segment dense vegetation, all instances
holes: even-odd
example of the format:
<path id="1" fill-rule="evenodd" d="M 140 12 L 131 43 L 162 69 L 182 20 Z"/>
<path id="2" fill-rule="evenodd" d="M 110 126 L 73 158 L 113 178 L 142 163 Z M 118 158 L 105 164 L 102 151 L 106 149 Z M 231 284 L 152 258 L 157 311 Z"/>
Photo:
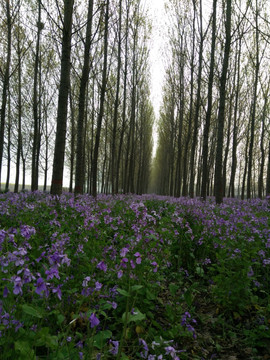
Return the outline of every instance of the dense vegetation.
<path id="1" fill-rule="evenodd" d="M 255 200 L 245 201 L 225 199 L 223 205 L 216 205 L 210 199 L 205 203 L 197 199 L 123 195 L 91 197 L 87 195 L 74 196 L 68 193 L 57 197 L 42 193 L 3 194 L 0 198 L 1 228 L 0 232 L 1 268 L 0 293 L 0 352 L 3 359 L 230 359 L 267 359 L 270 352 L 270 334 L 269 330 L 270 310 L 269 296 L 270 278 L 270 249 L 269 206 L 267 200 Z"/>

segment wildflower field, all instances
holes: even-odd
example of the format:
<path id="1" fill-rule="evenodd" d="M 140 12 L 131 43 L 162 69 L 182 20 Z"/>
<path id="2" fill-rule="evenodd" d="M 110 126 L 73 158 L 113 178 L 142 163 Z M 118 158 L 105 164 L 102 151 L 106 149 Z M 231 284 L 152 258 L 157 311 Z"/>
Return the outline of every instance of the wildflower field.
<path id="1" fill-rule="evenodd" d="M 56 198 L 42 192 L 16 194 L 10 193 L 0 195 L 0 259 L 1 267 L 0 290 L 0 358 L 4 360 L 69 359 L 189 359 L 270 359 L 270 244 L 269 205 L 267 200 L 244 201 L 227 199 L 218 207 L 210 198 L 206 203 L 197 199 L 123 195 L 115 196 L 99 196 L 95 199 L 87 195 L 76 197 L 69 193 Z"/>

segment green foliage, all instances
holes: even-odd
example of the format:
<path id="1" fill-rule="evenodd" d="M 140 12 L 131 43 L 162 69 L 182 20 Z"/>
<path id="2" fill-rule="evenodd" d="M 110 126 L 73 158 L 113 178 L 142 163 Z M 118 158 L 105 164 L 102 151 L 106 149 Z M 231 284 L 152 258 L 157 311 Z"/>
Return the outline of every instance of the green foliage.
<path id="1" fill-rule="evenodd" d="M 267 233 L 264 226 L 268 221 L 268 214 L 259 207 L 251 209 L 247 204 L 241 220 L 235 220 L 235 210 L 233 206 L 220 210 L 210 206 L 206 213 L 205 206 L 198 202 L 196 207 L 163 199 L 148 199 L 129 197 L 95 201 L 86 197 L 75 202 L 70 194 L 58 201 L 50 201 L 40 194 L 28 194 L 12 200 L 10 195 L 0 202 L 3 214 L 1 221 L 2 227 L 0 235 L 4 275 L 0 282 L 1 301 L 0 348 L 6 359 L 57 359 L 78 358 L 81 352 L 85 358 L 94 359 L 100 352 L 105 359 L 140 358 L 147 350 L 147 355 L 162 355 L 164 359 L 170 358 L 165 349 L 171 347 L 177 351 L 184 350 L 180 357 L 184 359 L 196 359 L 204 356 L 203 349 L 212 348 L 214 353 L 223 354 L 228 340 L 239 347 L 251 348 L 254 353 L 263 354 L 268 351 L 269 336 L 268 329 L 270 316 L 269 299 L 269 251 Z M 214 217 L 219 224 L 212 223 Z"/>

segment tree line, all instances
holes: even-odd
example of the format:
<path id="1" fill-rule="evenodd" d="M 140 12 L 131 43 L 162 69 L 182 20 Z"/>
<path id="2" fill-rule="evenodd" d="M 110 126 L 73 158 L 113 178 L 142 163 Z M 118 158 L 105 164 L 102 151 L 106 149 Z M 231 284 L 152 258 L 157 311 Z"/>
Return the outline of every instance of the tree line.
<path id="1" fill-rule="evenodd" d="M 31 171 L 31 191 L 37 190 L 42 178 L 43 189 L 47 190 L 50 173 L 52 178 L 51 194 L 61 194 L 63 187 L 64 166 L 69 169 L 69 191 L 79 194 L 87 192 L 95 196 L 99 192 L 108 193 L 129 192 L 146 193 L 149 181 L 152 153 L 152 131 L 154 120 L 153 108 L 150 101 L 149 38 L 151 27 L 144 7 L 140 0 L 35 0 L 1 0 L 0 76 L 1 106 L 0 143 L 0 184 L 4 165 L 7 169 L 5 184 L 6 191 L 10 185 L 11 168 L 15 165 L 15 179 L 14 192 L 19 191 L 19 183 L 25 189 L 26 173 Z"/>
<path id="2" fill-rule="evenodd" d="M 204 199 L 208 196 L 215 196 L 216 202 L 221 204 L 224 196 L 247 198 L 270 195 L 270 163 L 269 92 L 270 88 L 269 67 L 269 37 L 270 33 L 269 22 L 269 4 L 266 0 L 233 1 L 229 0 L 223 1 L 213 0 L 207 3 L 202 0 L 179 1 L 169 0 L 167 10 L 170 17 L 166 54 L 170 54 L 166 64 L 166 72 L 158 131 L 159 137 L 153 172 L 153 191 L 163 194 L 178 196 L 199 196 Z"/>

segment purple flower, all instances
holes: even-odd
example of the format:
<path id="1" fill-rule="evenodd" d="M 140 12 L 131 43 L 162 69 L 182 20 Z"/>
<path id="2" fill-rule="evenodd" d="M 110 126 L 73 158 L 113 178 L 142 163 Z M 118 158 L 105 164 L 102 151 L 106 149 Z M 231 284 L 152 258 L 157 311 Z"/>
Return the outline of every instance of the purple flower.
<path id="1" fill-rule="evenodd" d="M 31 236 L 35 234 L 36 232 L 35 228 L 33 227 L 31 227 L 27 225 L 22 225 L 20 228 L 21 235 L 26 239 L 29 240 Z"/>
<path id="2" fill-rule="evenodd" d="M 77 342 L 76 347 L 80 349 L 84 348 L 83 347 L 83 343 L 81 340 Z M 81 352 L 81 354 L 82 354 L 82 353 Z"/>
<path id="3" fill-rule="evenodd" d="M 254 274 L 254 272 L 251 266 L 248 273 L 247 272 L 248 277 L 252 277 Z"/>
<path id="4" fill-rule="evenodd" d="M 8 296 L 9 292 L 8 288 L 5 286 L 3 292 L 3 297 L 6 298 Z"/>
<path id="5" fill-rule="evenodd" d="M 47 276 L 47 280 L 50 280 L 54 278 L 52 277 L 56 277 L 57 279 L 61 279 L 60 278 L 57 266 L 54 266 L 52 267 L 48 270 L 45 271 L 45 273 Z"/>
<path id="6" fill-rule="evenodd" d="M 58 286 L 52 289 L 52 292 L 57 294 L 57 295 L 60 301 L 62 298 L 61 286 L 59 284 Z"/>
<path id="7" fill-rule="evenodd" d="M 146 358 L 148 354 L 149 349 L 147 344 L 145 340 L 140 338 L 139 340 L 139 344 L 143 346 L 144 352 L 145 353 L 141 353 L 141 356 L 144 358 Z"/>
<path id="8" fill-rule="evenodd" d="M 157 265 L 158 267 L 157 261 L 156 263 L 155 261 L 150 264 L 153 266 L 154 266 L 153 272 L 157 272 Z"/>
<path id="9" fill-rule="evenodd" d="M 43 279 L 41 277 L 37 279 L 37 283 L 35 284 L 36 288 L 35 292 L 41 296 L 43 295 L 43 293 L 44 291 L 47 295 L 47 287 Z"/>
<path id="10" fill-rule="evenodd" d="M 175 350 L 172 346 L 167 346 L 169 347 L 165 347 L 166 355 L 170 355 L 174 360 L 180 359 L 176 356 L 176 353 L 179 352 Z"/>
<path id="11" fill-rule="evenodd" d="M 95 290 L 97 291 L 101 290 L 101 289 L 103 285 L 104 284 L 100 283 L 97 281 L 95 284 Z"/>
<path id="12" fill-rule="evenodd" d="M 124 248 L 121 249 L 120 254 L 121 257 L 125 257 L 126 255 L 129 251 L 129 249 L 124 247 Z"/>
<path id="13" fill-rule="evenodd" d="M 109 350 L 111 354 L 116 355 L 118 354 L 119 345 L 119 341 L 114 341 L 110 340 L 110 344 L 111 344 L 114 346 Z"/>
<path id="14" fill-rule="evenodd" d="M 97 264 L 97 268 L 105 272 L 107 271 L 107 266 L 104 261 L 102 261 Z"/>
<path id="15" fill-rule="evenodd" d="M 117 276 L 119 280 L 123 275 L 123 271 L 121 270 L 119 272 L 118 270 Z"/>
<path id="16" fill-rule="evenodd" d="M 115 309 L 117 308 L 117 303 L 115 302 L 107 301 L 107 303 L 111 304 L 112 308 Z"/>
<path id="17" fill-rule="evenodd" d="M 99 324 L 100 322 L 98 318 L 96 317 L 95 313 L 92 313 L 90 316 L 89 320 L 91 325 L 91 328 L 93 328 Z"/>
<path id="18" fill-rule="evenodd" d="M 88 282 L 91 280 L 90 276 L 89 276 L 85 277 L 85 278 L 82 284 L 83 287 L 87 287 L 88 286 Z"/>
<path id="19" fill-rule="evenodd" d="M 15 276 L 14 282 L 14 286 L 13 293 L 16 295 L 21 294 L 21 296 L 23 292 L 22 291 L 22 285 L 23 285 L 21 277 L 17 276 L 16 278 Z"/>

